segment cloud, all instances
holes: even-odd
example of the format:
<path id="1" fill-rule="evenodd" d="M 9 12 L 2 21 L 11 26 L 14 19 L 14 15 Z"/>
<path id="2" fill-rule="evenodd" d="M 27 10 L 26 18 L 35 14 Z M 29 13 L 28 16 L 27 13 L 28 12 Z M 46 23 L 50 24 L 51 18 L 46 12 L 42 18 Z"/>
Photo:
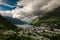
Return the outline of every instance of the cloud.
<path id="1" fill-rule="evenodd" d="M 39 9 L 42 11 L 46 12 L 51 11 L 55 8 L 59 7 L 60 5 L 60 0 L 51 0 L 49 3 L 41 8 Z"/>
<path id="2" fill-rule="evenodd" d="M 34 0 L 20 0 L 18 3 L 17 1 L 17 5 L 23 5 L 24 6 Z"/>
<path id="3" fill-rule="evenodd" d="M 12 17 L 11 11 L 6 11 L 0 10 L 0 14 L 3 16 L 8 16 Z"/>
<path id="4" fill-rule="evenodd" d="M 21 1 L 17 2 L 17 5 L 23 5 L 25 7 L 21 8 L 23 9 L 17 8 L 13 11 L 19 11 L 15 14 L 20 15 L 18 14 L 22 15 L 22 17 L 30 16 L 34 14 L 35 12 L 39 11 L 40 8 L 48 3 L 50 0 L 37 0 L 39 1 L 35 0 L 19 0 Z M 14 15 L 13 14 L 13 16 L 14 16 Z"/>
<path id="5" fill-rule="evenodd" d="M 10 11 L 7 12 L 7 13 L 11 13 L 8 15 L 12 15 L 13 18 L 24 19 L 25 20 L 34 18 L 36 16 L 35 13 L 36 15 L 39 11 L 40 14 L 40 12 L 44 12 L 44 13 L 52 10 L 53 9 L 58 7 L 59 5 L 60 7 L 60 0 L 19 0 L 21 1 L 17 2 L 18 7 L 17 5 L 16 8 L 14 10 Z M 23 8 L 19 8 L 18 6 L 21 6 L 22 4 Z M 6 10 L 5 12 L 6 13 Z"/>
<path id="6" fill-rule="evenodd" d="M 37 10 L 48 3 L 48 2 L 52 0 L 22 0 L 18 2 L 17 1 L 17 5 L 23 5 L 24 7 L 24 12 L 26 8 L 27 12 L 29 10 L 27 9 L 31 9 L 34 10 L 32 11 Z"/>

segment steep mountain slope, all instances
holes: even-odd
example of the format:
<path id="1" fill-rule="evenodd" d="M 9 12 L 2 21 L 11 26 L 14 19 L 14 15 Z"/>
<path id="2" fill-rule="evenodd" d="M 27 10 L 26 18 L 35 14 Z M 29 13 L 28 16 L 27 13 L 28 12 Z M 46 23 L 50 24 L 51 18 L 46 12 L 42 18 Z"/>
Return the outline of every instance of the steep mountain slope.
<path id="1" fill-rule="evenodd" d="M 0 29 L 6 29 L 11 30 L 9 29 L 15 30 L 18 28 L 13 24 L 4 18 L 0 15 Z"/>
<path id="2" fill-rule="evenodd" d="M 24 22 L 18 19 L 6 16 L 3 17 L 6 18 L 6 19 L 14 24 L 19 25 L 20 24 L 24 24 Z"/>
<path id="3" fill-rule="evenodd" d="M 49 12 L 46 14 L 41 18 L 42 22 L 60 22 L 60 7 L 55 9 L 53 10 L 55 11 Z"/>
<path id="4" fill-rule="evenodd" d="M 37 21 L 37 18 L 31 22 L 31 24 L 34 24 L 34 23 L 39 25 L 43 23 L 50 27 L 57 28 L 60 29 L 60 7 L 53 10 L 52 12 L 49 12 L 43 15 L 44 16 L 39 18 L 40 21 Z M 36 20 L 37 22 L 35 22 Z M 38 22 L 38 23 L 37 23 Z M 40 23 L 39 22 L 40 22 Z M 44 25 L 45 26 L 45 25 Z"/>

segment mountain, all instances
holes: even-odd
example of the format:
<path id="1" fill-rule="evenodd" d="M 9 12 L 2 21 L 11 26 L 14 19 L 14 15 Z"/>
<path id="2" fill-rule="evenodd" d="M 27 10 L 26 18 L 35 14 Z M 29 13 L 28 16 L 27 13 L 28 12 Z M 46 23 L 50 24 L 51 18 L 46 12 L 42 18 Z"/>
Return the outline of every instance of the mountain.
<path id="1" fill-rule="evenodd" d="M 57 28 L 60 29 L 60 7 L 59 7 L 53 10 L 52 12 L 49 12 L 45 14 L 42 17 L 34 19 L 30 24 L 36 24 L 39 25 L 41 24 L 44 23 L 44 24 L 47 24 L 47 26 L 54 27 L 54 28 Z M 39 19 L 39 20 L 36 19 Z M 39 21 L 39 20 L 41 20 Z"/>
<path id="2" fill-rule="evenodd" d="M 8 30 L 17 30 L 17 26 L 14 25 L 14 24 L 7 20 L 3 17 L 0 15 L 0 31 L 1 29 Z"/>
<path id="3" fill-rule="evenodd" d="M 27 22 L 19 20 L 19 19 L 14 18 L 6 16 L 3 17 L 6 18 L 6 19 L 14 24 L 18 25 L 27 23 Z"/>
<path id="4" fill-rule="evenodd" d="M 43 14 L 45 15 L 41 18 L 42 22 L 57 22 L 55 23 L 60 22 L 60 7 L 59 7 L 55 9 L 51 12 L 47 12 L 49 13 Z"/>

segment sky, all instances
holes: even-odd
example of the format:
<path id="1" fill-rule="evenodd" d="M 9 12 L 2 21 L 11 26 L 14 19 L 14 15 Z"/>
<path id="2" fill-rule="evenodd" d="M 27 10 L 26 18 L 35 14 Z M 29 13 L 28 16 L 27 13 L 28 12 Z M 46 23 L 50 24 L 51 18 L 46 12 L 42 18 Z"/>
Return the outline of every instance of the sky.
<path id="1" fill-rule="evenodd" d="M 0 0 L 0 9 L 3 10 L 11 10 L 16 8 L 17 1 L 20 1 L 18 0 Z"/>
<path id="2" fill-rule="evenodd" d="M 0 0 L 0 14 L 4 16 L 10 16 L 10 17 L 24 20 L 31 20 L 38 16 L 39 13 L 40 15 L 50 11 L 60 6 L 60 0 Z"/>

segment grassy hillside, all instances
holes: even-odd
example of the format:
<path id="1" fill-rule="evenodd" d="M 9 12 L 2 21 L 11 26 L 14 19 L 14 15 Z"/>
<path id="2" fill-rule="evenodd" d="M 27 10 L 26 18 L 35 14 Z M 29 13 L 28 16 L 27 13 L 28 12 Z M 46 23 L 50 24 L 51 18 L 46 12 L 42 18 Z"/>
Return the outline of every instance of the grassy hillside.
<path id="1" fill-rule="evenodd" d="M 49 12 L 45 14 L 41 17 L 39 18 L 41 23 L 42 22 L 45 23 L 43 22 L 47 23 L 45 22 L 50 23 L 57 22 L 55 23 L 60 22 L 60 7 L 55 9 L 53 10 L 55 11 Z M 37 18 L 35 19 L 32 21 L 37 20 Z"/>
<path id="2" fill-rule="evenodd" d="M 0 15 L 0 40 L 34 40 L 35 39 L 29 36 L 27 36 L 26 37 L 23 35 L 23 36 L 18 36 L 18 35 L 21 35 L 19 33 L 20 32 L 20 29 L 17 29 L 17 27 L 14 24 L 7 20 L 5 18 Z M 14 32 L 6 32 L 10 30 L 13 30 Z M 7 34 L 4 34 L 4 33 L 7 33 Z M 16 32 L 16 33 L 13 33 Z M 27 34 L 27 35 L 29 35 Z M 21 34 L 22 35 L 22 34 Z"/>
<path id="3" fill-rule="evenodd" d="M 60 22 L 60 7 L 55 9 L 54 10 L 53 12 L 49 12 L 45 14 L 44 15 L 41 19 L 42 20 L 44 21 L 42 22 Z"/>
<path id="4" fill-rule="evenodd" d="M 43 15 L 44 16 L 39 18 L 40 21 L 37 20 L 37 18 L 32 21 L 31 24 L 33 24 L 37 25 L 35 24 L 40 25 L 41 23 L 50 24 L 46 26 L 48 26 L 58 28 L 60 28 L 60 7 L 55 9 L 51 12 L 49 12 Z M 37 21 L 37 22 L 36 23 L 36 21 Z M 40 22 L 40 23 L 39 24 L 39 22 Z"/>
<path id="5" fill-rule="evenodd" d="M 0 29 L 6 29 L 11 30 L 9 29 L 15 30 L 18 28 L 13 24 L 4 18 L 0 15 Z"/>

